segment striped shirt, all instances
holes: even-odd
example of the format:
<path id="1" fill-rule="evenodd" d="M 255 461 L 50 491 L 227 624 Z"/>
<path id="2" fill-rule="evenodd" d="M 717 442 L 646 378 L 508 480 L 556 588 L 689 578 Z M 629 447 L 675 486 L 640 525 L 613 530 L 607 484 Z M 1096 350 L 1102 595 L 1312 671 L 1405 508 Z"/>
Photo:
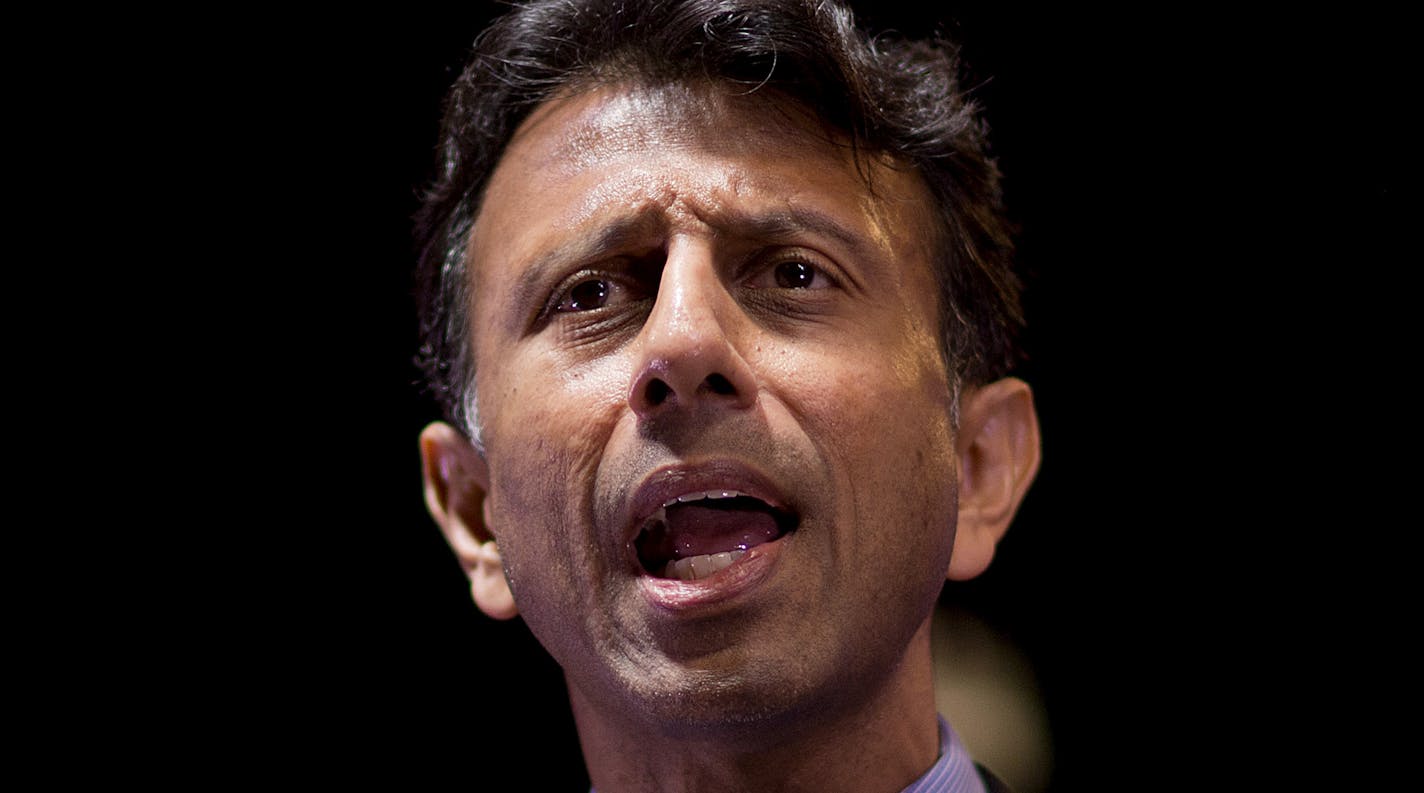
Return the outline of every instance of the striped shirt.
<path id="1" fill-rule="evenodd" d="M 968 752 L 953 730 L 941 715 L 939 719 L 940 751 L 938 760 L 927 772 L 905 789 L 902 793 L 986 793 L 985 787 Z"/>

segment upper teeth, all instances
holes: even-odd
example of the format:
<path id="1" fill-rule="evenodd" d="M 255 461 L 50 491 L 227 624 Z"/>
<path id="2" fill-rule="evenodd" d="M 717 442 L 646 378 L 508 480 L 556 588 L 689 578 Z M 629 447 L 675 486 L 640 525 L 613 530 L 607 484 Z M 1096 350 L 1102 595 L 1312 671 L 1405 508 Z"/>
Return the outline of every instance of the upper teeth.
<path id="1" fill-rule="evenodd" d="M 710 490 L 708 491 L 694 492 L 678 496 L 663 503 L 664 508 L 678 504 L 707 499 L 726 499 L 746 495 L 738 491 L 732 490 Z"/>
<path id="2" fill-rule="evenodd" d="M 647 519 L 649 523 L 657 521 L 666 522 L 666 509 L 672 506 L 697 501 L 735 498 L 746 494 L 733 490 L 710 490 L 684 494 L 668 500 Z"/>

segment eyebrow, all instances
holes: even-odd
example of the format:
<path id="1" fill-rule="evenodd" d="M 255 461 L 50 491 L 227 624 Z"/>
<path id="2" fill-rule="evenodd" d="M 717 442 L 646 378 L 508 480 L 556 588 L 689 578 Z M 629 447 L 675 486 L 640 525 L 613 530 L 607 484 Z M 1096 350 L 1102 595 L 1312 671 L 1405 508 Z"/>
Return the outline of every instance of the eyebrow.
<path id="1" fill-rule="evenodd" d="M 591 236 L 581 235 L 537 256 L 522 266 L 522 272 L 510 295 L 515 306 L 536 305 L 541 312 L 545 306 L 544 285 L 549 271 L 570 262 L 590 261 L 646 238 L 657 229 L 656 217 L 645 212 L 614 220 L 603 225 Z"/>
<path id="2" fill-rule="evenodd" d="M 834 218 L 818 211 L 802 207 L 778 211 L 750 214 L 734 210 L 724 212 L 730 222 L 725 224 L 758 238 L 783 239 L 797 236 L 808 231 L 821 236 L 831 237 L 854 252 L 863 252 L 867 247 L 866 241 L 854 233 Z"/>
<path id="3" fill-rule="evenodd" d="M 570 262 L 590 261 L 661 232 L 665 227 L 659 210 L 651 208 L 625 217 L 618 218 L 600 226 L 592 236 L 579 236 L 537 256 L 522 267 L 522 272 L 510 295 L 517 306 L 537 305 L 542 312 L 546 301 L 542 294 L 547 272 Z M 807 233 L 831 238 L 860 258 L 871 256 L 873 247 L 862 235 L 858 235 L 832 216 L 807 207 L 793 207 L 788 209 L 763 212 L 748 212 L 720 207 L 713 218 L 701 218 L 718 233 L 763 240 L 788 240 Z"/>
<path id="4" fill-rule="evenodd" d="M 794 239 L 807 233 L 832 239 L 844 247 L 855 260 L 863 264 L 871 264 L 880 260 L 872 241 L 864 235 L 856 233 L 832 216 L 808 207 L 794 207 L 783 210 L 755 213 L 744 213 L 737 210 L 723 212 L 740 234 L 765 241 Z M 856 269 L 848 267 L 841 272 L 857 288 L 864 288 Z"/>

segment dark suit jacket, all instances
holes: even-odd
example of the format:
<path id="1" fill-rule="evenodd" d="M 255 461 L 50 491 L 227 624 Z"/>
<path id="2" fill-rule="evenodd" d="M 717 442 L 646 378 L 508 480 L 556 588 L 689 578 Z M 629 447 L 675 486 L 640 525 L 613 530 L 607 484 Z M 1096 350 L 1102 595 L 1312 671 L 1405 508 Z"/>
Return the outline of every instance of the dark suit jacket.
<path id="1" fill-rule="evenodd" d="M 985 787 L 988 793 L 1012 793 L 1008 785 L 983 766 L 976 763 L 975 766 L 985 784 Z"/>

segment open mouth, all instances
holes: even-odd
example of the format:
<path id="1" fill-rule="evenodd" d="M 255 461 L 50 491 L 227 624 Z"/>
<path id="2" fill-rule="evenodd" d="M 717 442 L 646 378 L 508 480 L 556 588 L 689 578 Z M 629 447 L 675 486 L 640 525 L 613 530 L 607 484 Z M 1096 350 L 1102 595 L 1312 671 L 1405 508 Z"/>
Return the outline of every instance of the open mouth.
<path id="1" fill-rule="evenodd" d="M 635 541 L 640 563 L 649 574 L 662 578 L 692 580 L 706 578 L 733 564 L 752 548 L 778 539 L 796 528 L 798 520 L 793 513 L 775 508 L 759 499 L 734 490 L 714 490 L 689 493 L 668 501 L 648 518 Z"/>

